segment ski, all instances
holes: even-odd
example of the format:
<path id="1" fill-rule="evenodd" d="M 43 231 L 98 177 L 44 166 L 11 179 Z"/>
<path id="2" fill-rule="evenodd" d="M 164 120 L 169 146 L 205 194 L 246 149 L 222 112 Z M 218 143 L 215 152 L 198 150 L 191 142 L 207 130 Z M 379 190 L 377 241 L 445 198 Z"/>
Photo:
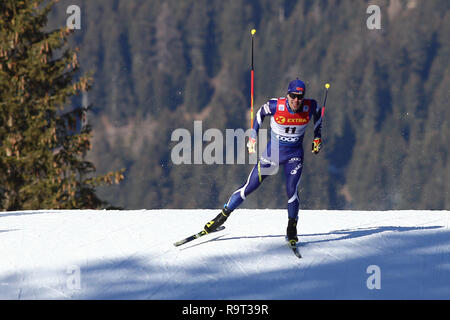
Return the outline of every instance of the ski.
<path id="1" fill-rule="evenodd" d="M 180 246 L 194 240 L 199 238 L 208 234 L 214 233 L 222 230 L 225 229 L 225 226 L 220 226 L 215 230 L 213 231 L 208 233 L 204 230 L 201 231 L 197 233 L 179 241 L 175 242 L 174 245 L 176 247 Z"/>
<path id="2" fill-rule="evenodd" d="M 298 249 L 298 245 L 296 241 L 292 240 L 291 241 L 287 241 L 287 244 L 288 246 L 293 252 L 297 258 L 302 258 L 302 257 Z"/>

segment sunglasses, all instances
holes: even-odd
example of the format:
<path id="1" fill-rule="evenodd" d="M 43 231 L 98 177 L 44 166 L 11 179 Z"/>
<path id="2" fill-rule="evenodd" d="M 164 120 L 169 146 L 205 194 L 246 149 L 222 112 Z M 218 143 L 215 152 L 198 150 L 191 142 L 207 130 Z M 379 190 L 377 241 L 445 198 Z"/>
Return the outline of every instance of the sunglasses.
<path id="1" fill-rule="evenodd" d="M 288 94 L 290 98 L 294 99 L 299 98 L 297 99 L 302 100 L 304 96 L 305 95 L 301 94 L 290 93 Z"/>

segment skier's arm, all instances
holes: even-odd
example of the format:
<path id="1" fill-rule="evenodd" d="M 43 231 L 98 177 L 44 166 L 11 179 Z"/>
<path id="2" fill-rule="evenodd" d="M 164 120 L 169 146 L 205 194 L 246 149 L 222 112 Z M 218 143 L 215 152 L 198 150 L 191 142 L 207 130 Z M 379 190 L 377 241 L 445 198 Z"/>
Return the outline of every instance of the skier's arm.
<path id="1" fill-rule="evenodd" d="M 276 109 L 277 99 L 271 99 L 263 105 L 262 105 L 258 111 L 254 120 L 253 126 L 253 130 L 251 134 L 251 138 L 256 139 L 258 134 L 258 132 L 262 124 L 265 117 L 265 116 L 269 115 L 273 115 L 276 111 Z"/>
<path id="2" fill-rule="evenodd" d="M 265 116 L 274 114 L 276 110 L 276 99 L 271 99 L 263 105 L 261 106 L 256 115 L 256 117 L 253 124 L 253 129 L 250 134 L 249 140 L 247 145 L 249 153 L 254 153 L 255 151 L 256 140 L 258 135 L 258 132 L 262 124 L 265 117 Z"/>

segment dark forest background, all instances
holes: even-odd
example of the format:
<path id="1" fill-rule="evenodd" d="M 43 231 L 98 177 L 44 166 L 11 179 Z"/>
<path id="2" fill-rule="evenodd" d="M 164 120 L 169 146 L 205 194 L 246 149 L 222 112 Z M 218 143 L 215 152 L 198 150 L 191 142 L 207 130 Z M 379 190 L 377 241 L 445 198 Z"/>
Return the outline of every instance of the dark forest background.
<path id="1" fill-rule="evenodd" d="M 125 179 L 120 185 L 97 189 L 100 196 L 112 204 L 126 209 L 151 208 L 220 208 L 236 188 L 243 184 L 252 165 L 186 165 L 174 165 L 171 160 L 172 132 L 179 127 L 193 132 L 194 120 L 202 120 L 203 129 L 216 128 L 222 131 L 249 127 L 251 42 L 250 30 L 256 27 L 254 64 L 255 72 L 255 110 L 270 98 L 284 95 L 289 81 L 299 77 L 307 83 L 307 96 L 322 102 L 325 82 L 331 82 L 323 128 L 324 147 L 318 156 L 311 154 L 312 124 L 304 140 L 305 162 L 299 195 L 302 209 L 349 209 L 372 210 L 401 209 L 449 209 L 449 165 L 450 15 L 448 0 L 386 0 L 382 1 L 316 0 L 207 1 L 107 0 L 63 0 L 56 5 L 49 18 L 49 29 L 65 25 L 68 5 L 78 5 L 81 9 L 81 28 L 71 37 L 72 45 L 80 48 L 79 61 L 83 72 L 92 72 L 93 88 L 85 97 L 93 107 L 88 119 L 93 128 L 92 150 L 88 155 L 100 173 L 126 167 Z M 268 179 L 242 206 L 246 208 L 284 208 L 287 201 L 282 173 Z M 381 30 L 368 30 L 366 23 L 369 15 L 366 10 L 371 3 L 381 7 Z"/>

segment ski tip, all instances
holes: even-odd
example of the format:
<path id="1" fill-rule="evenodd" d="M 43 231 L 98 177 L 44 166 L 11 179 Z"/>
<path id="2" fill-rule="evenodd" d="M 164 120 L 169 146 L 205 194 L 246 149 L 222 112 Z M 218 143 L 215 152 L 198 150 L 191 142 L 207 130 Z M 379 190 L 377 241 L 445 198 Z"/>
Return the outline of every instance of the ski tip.
<path id="1" fill-rule="evenodd" d="M 184 241 L 180 241 L 173 243 L 174 246 L 177 247 L 185 243 Z"/>

